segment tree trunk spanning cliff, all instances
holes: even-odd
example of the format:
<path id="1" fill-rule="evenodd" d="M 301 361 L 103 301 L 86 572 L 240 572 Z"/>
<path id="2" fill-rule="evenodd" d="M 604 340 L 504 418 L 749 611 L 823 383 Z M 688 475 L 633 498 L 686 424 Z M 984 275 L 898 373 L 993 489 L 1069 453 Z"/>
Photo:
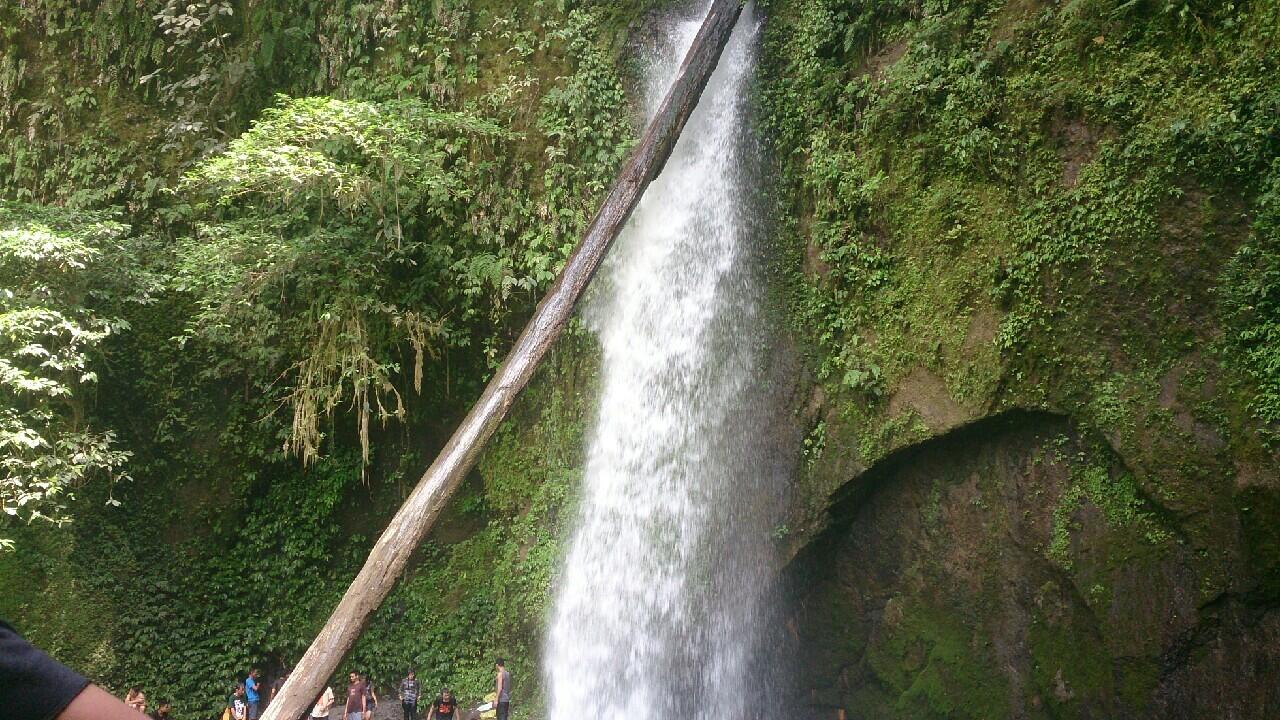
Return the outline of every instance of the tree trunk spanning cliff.
<path id="1" fill-rule="evenodd" d="M 572 256 L 493 379 L 382 534 L 353 583 L 276 698 L 263 716 L 263 720 L 291 720 L 304 713 L 363 629 L 369 615 L 378 607 L 400 576 L 409 557 L 476 460 L 478 455 L 568 320 L 575 305 L 615 237 L 619 234 L 648 184 L 660 173 L 715 67 L 741 10 L 740 0 L 715 0 L 667 95 Z"/>

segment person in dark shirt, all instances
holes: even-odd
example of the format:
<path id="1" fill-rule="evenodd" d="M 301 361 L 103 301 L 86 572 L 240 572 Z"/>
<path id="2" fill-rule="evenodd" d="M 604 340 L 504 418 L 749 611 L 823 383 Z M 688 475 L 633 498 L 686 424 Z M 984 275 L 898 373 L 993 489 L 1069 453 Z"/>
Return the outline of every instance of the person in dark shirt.
<path id="1" fill-rule="evenodd" d="M 6 720 L 137 720 L 140 715 L 119 700 L 24 640 L 11 625 L 0 619 L 0 707 Z"/>
<path id="2" fill-rule="evenodd" d="M 378 700 L 369 672 L 361 673 L 361 679 L 365 687 L 366 705 L 367 703 L 365 720 L 370 720 L 376 711 Z"/>
<path id="3" fill-rule="evenodd" d="M 166 700 L 162 700 L 157 703 L 155 710 L 150 715 L 151 720 L 170 720 L 171 716 L 171 703 Z"/>
<path id="4" fill-rule="evenodd" d="M 344 712 L 345 720 L 363 720 L 367 707 L 366 690 L 365 686 L 360 680 L 359 674 L 352 671 L 349 675 L 349 682 Z"/>
<path id="5" fill-rule="evenodd" d="M 270 687 L 267 706 L 269 707 L 271 702 L 274 700 L 288 678 L 290 673 L 287 671 L 281 676 L 275 678 Z"/>
<path id="6" fill-rule="evenodd" d="M 437 695 L 425 720 L 456 720 L 457 714 L 457 704 L 456 699 L 448 688 L 444 688 L 439 695 Z"/>
<path id="7" fill-rule="evenodd" d="M 497 658 L 495 662 L 495 673 L 496 720 L 508 720 L 510 711 L 511 685 L 511 674 L 506 670 L 503 658 Z"/>

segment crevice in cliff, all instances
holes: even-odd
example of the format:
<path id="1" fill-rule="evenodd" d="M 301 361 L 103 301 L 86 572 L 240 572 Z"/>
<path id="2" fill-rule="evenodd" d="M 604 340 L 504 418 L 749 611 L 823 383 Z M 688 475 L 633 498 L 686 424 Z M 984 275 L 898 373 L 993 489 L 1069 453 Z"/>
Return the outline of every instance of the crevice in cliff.
<path id="1" fill-rule="evenodd" d="M 833 492 L 828 507 L 830 521 L 826 529 L 806 546 L 820 545 L 833 534 L 837 534 L 848 527 L 854 516 L 869 497 L 880 491 L 904 468 L 908 466 L 923 452 L 948 452 L 971 447 L 991 436 L 1013 428 L 1048 428 L 1052 426 L 1055 430 L 1067 430 L 1069 421 L 1065 415 L 1039 410 L 1014 409 L 988 416 L 956 427 L 944 433 L 893 451 Z"/>

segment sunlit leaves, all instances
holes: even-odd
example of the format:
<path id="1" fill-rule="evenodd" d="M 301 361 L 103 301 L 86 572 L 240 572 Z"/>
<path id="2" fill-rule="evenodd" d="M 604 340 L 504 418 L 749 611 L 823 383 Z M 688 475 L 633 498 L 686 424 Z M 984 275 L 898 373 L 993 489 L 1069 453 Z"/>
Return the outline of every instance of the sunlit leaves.
<path id="1" fill-rule="evenodd" d="M 118 478 L 129 454 L 113 446 L 113 433 L 93 429 L 85 417 L 84 394 L 98 379 L 90 365 L 106 337 L 127 327 L 123 321 L 102 316 L 98 308 L 114 299 L 145 299 L 152 288 L 144 274 L 110 266 L 122 258 L 125 227 L 105 217 L 18 204 L 0 203 L 0 304 L 0 496 L 1 524 L 8 520 L 64 522 L 66 504 L 76 487 L 95 476 Z"/>
<path id="2" fill-rule="evenodd" d="M 414 355 L 413 387 L 421 388 L 424 356 L 433 354 L 444 316 L 476 286 L 491 286 L 505 297 L 503 263 L 483 251 L 465 260 L 475 240 L 462 230 L 474 185 L 464 156 L 471 145 L 508 140 L 512 135 L 493 122 L 469 114 L 437 111 L 414 99 L 379 103 L 321 98 L 281 99 L 251 129 L 187 174 L 180 189 L 217 201 L 205 211 L 193 237 L 179 242 L 175 285 L 190 294 L 198 306 L 184 337 L 200 339 L 224 357 L 228 351 L 248 362 L 232 372 L 261 368 L 261 375 L 281 378 L 269 388 L 271 398 L 292 411 L 291 434 L 285 448 L 308 462 L 319 457 L 323 423 L 340 411 L 354 413 L 364 460 L 368 459 L 370 420 L 400 418 L 404 413 L 397 382 L 401 347 L 409 345 Z M 407 274 L 416 277 L 412 294 L 396 279 Z M 440 288 L 433 298 L 423 298 L 422 289 Z"/>
<path id="3" fill-rule="evenodd" d="M 496 124 L 466 114 L 435 111 L 415 100 L 375 103 L 320 97 L 292 99 L 281 96 L 277 107 L 268 109 L 249 131 L 231 142 L 225 151 L 198 166 L 184 179 L 184 186 L 213 192 L 223 204 L 245 195 L 257 196 L 250 201 L 287 204 L 326 199 L 355 214 L 371 205 L 380 212 L 411 210 L 422 198 L 439 202 L 467 195 L 469 189 L 443 166 L 457 146 L 452 140 L 459 132 L 479 136 L 507 136 Z"/>

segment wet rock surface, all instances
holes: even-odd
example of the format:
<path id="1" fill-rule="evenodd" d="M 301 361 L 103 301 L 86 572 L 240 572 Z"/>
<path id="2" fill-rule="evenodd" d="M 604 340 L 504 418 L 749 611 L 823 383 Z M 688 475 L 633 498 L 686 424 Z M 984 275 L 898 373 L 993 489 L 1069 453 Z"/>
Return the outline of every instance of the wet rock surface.
<path id="1" fill-rule="evenodd" d="M 1203 718 L 1271 718 L 1280 713 L 1280 605 L 1265 593 L 1268 565 L 1252 562 L 1242 535 L 1215 534 L 1210 545 L 1197 540 L 1196 518 L 1173 514 L 1144 495 L 1124 463 L 1105 441 L 1077 430 L 1067 419 L 1053 414 L 1016 412 L 981 422 L 895 453 L 837 492 L 829 511 L 830 526 L 801 552 L 789 568 L 788 583 L 795 595 L 788 636 L 797 665 L 791 696 L 805 718 L 890 718 Z"/>

